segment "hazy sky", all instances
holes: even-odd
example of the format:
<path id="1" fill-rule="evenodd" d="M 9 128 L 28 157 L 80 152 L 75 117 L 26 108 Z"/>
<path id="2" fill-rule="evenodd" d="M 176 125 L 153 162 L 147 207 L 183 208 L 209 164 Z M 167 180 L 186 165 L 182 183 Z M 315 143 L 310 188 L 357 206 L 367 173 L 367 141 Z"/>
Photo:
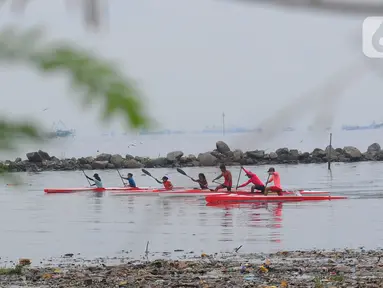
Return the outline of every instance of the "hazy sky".
<path id="1" fill-rule="evenodd" d="M 12 14 L 9 7 L 2 7 L 0 21 L 2 25 L 11 23 L 23 27 L 44 25 L 50 38 L 60 39 L 65 38 L 73 41 L 119 63 L 126 73 L 137 80 L 145 95 L 150 113 L 166 128 L 198 129 L 209 125 L 220 124 L 222 111 L 226 112 L 226 125 L 253 126 L 296 97 L 326 80 L 331 74 L 354 62 L 363 60 L 361 49 L 361 28 L 362 18 L 328 15 L 318 15 L 308 12 L 284 10 L 233 1 L 189 0 L 138 0 L 134 1 L 120 0 L 110 1 L 108 26 L 103 33 L 95 34 L 85 31 L 79 12 L 68 12 L 64 1 L 35 0 L 22 15 Z M 68 88 L 66 78 L 59 76 L 43 77 L 28 67 L 1 66 L 1 111 L 10 116 L 32 115 L 48 127 L 60 119 L 70 128 L 97 132 L 96 129 L 117 130 L 118 124 L 100 128 L 96 111 L 82 111 L 75 96 Z M 336 107 L 335 125 L 360 123 L 383 120 L 381 109 L 383 101 L 380 94 L 383 86 L 380 77 L 371 72 L 358 82 L 354 82 L 344 94 L 340 105 Z M 48 107 L 47 112 L 40 112 Z"/>

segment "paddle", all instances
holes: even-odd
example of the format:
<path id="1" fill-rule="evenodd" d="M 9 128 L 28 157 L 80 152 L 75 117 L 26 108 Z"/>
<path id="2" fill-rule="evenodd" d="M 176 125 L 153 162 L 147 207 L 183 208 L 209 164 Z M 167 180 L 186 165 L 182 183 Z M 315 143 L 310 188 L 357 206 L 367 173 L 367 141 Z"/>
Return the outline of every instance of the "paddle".
<path id="1" fill-rule="evenodd" d="M 116 169 L 117 171 L 124 186 L 125 188 L 126 184 L 123 179 L 122 176 L 117 168 Z"/>
<path id="2" fill-rule="evenodd" d="M 86 178 L 89 184 L 89 186 L 92 186 L 89 180 L 86 176 L 87 176 L 82 168 L 81 170 Z"/>
<path id="3" fill-rule="evenodd" d="M 265 191 L 268 183 L 269 177 L 270 179 L 270 174 L 269 174 L 265 183 Z"/>
<path id="4" fill-rule="evenodd" d="M 238 190 L 239 182 L 242 170 L 242 166 L 241 165 L 240 170 L 237 182 L 236 189 L 237 190 Z"/>
<path id="5" fill-rule="evenodd" d="M 158 182 L 160 182 L 158 179 L 151 175 L 152 174 L 145 169 L 142 169 L 142 172 L 148 176 L 152 178 Z"/>
<path id="6" fill-rule="evenodd" d="M 177 171 L 181 174 L 189 178 L 194 181 L 194 179 L 188 175 L 187 174 L 186 172 L 179 168 L 177 168 Z M 215 191 L 213 189 L 207 188 L 208 189 L 211 191 Z"/>
<path id="7" fill-rule="evenodd" d="M 177 168 L 177 171 L 181 174 L 193 180 L 193 178 L 186 174 L 186 172 L 179 168 Z"/>

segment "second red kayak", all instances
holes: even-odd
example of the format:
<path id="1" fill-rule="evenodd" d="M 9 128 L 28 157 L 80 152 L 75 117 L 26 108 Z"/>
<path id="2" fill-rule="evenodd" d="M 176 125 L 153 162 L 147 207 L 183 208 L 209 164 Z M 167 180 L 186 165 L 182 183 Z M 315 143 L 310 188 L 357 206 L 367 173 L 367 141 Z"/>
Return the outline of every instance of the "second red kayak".
<path id="1" fill-rule="evenodd" d="M 278 196 L 270 195 L 266 196 L 262 195 L 241 195 L 232 193 L 234 194 L 228 194 L 210 195 L 205 197 L 207 203 L 238 203 L 274 201 L 272 202 L 287 201 L 295 202 L 304 201 L 317 201 L 330 200 L 347 199 L 347 197 L 343 196 L 318 195 L 300 195 L 302 196 L 294 195 L 286 195 Z"/>
<path id="2" fill-rule="evenodd" d="M 196 196 L 225 195 L 230 194 L 226 190 L 222 190 L 217 192 L 208 190 L 208 189 L 204 190 L 198 189 L 179 189 L 175 190 L 153 190 L 153 192 L 157 192 L 159 195 L 166 196 Z M 298 191 L 302 195 L 324 195 L 330 193 L 327 191 L 318 191 L 300 190 L 295 191 L 282 191 L 283 195 L 295 195 Z M 231 193 L 238 195 L 262 195 L 261 191 L 256 191 L 254 194 L 249 191 L 243 190 L 235 190 Z M 275 193 L 270 193 L 269 196 L 278 195 Z"/>

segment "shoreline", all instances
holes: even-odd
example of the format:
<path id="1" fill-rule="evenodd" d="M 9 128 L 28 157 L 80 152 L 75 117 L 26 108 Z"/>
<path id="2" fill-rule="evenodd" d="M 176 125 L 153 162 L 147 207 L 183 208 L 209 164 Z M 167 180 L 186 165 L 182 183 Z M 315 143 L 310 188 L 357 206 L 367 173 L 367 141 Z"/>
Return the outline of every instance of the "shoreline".
<path id="1" fill-rule="evenodd" d="M 268 254 L 248 254 L 234 253 L 208 255 L 204 253 L 194 259 L 168 260 L 154 259 L 150 261 L 126 259 L 125 263 L 113 265 L 106 264 L 102 261 L 88 265 L 79 265 L 72 254 L 68 254 L 70 259 L 66 264 L 53 264 L 49 267 L 32 267 L 19 265 L 13 268 L 0 268 L 0 287 L 7 287 L 16 284 L 12 287 L 71 287 L 187 287 L 310 287 L 380 287 L 383 277 L 383 250 L 379 249 L 366 251 L 361 248 L 357 250 L 346 249 L 329 251 L 321 250 L 295 251 L 284 251 Z"/>
<path id="2" fill-rule="evenodd" d="M 166 157 L 152 158 L 135 156 L 127 154 L 125 157 L 118 154 L 108 154 L 104 153 L 94 157 L 90 156 L 86 157 L 66 159 L 60 159 L 54 156 L 50 156 L 47 152 L 41 151 L 26 153 L 27 161 L 17 157 L 14 161 L 8 160 L 0 162 L 0 170 L 10 172 L 31 172 L 54 171 L 94 170 L 119 169 L 158 168 L 195 167 L 215 167 L 222 163 L 228 166 L 251 165 L 305 164 L 315 164 L 326 163 L 330 159 L 331 162 L 341 162 L 343 163 L 369 161 L 383 161 L 383 151 L 378 143 L 374 143 L 369 146 L 366 152 L 362 153 L 357 147 L 349 146 L 335 149 L 329 146 L 324 149 L 317 148 L 310 152 L 301 152 L 296 149 L 281 148 L 273 152 L 267 153 L 263 150 L 256 150 L 244 152 L 238 149 L 232 150 L 224 141 L 218 141 L 214 150 L 201 153 L 197 155 L 186 155 L 181 151 L 177 151 L 169 152 Z"/>

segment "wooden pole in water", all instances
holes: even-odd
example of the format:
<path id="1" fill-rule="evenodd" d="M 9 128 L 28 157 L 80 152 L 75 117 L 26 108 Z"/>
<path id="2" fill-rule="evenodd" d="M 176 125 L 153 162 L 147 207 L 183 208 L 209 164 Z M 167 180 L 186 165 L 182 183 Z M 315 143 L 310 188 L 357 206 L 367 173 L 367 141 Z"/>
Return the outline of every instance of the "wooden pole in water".
<path id="1" fill-rule="evenodd" d="M 332 133 L 330 133 L 329 147 L 328 152 L 328 170 L 331 170 L 331 154 L 332 150 L 331 152 L 332 148 Z"/>

